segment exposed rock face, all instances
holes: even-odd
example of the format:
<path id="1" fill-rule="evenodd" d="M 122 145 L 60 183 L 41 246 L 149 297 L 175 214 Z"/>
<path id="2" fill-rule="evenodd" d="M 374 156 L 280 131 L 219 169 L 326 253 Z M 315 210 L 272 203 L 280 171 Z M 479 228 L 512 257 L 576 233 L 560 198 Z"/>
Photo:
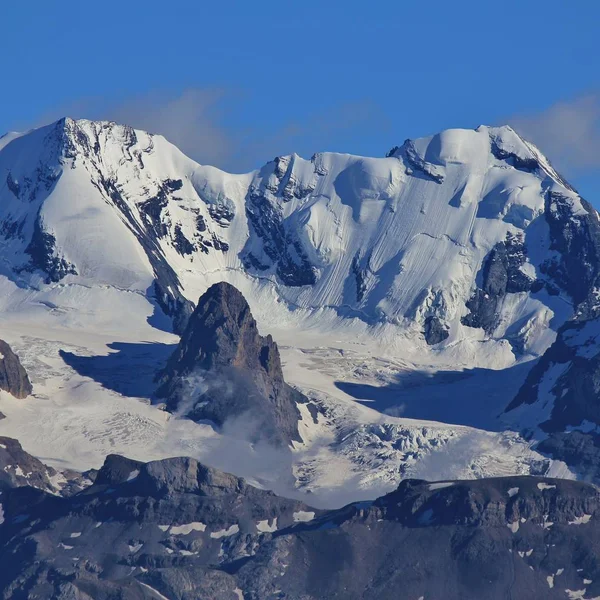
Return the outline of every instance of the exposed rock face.
<path id="1" fill-rule="evenodd" d="M 581 592 L 579 598 L 592 598 L 600 595 L 600 494 L 594 486 L 578 482 L 530 477 L 510 477 L 484 480 L 431 483 L 405 479 L 397 490 L 372 502 L 357 502 L 338 510 L 322 511 L 250 486 L 241 479 L 204 466 L 187 457 L 144 463 L 110 455 L 93 484 L 72 497 L 56 497 L 32 488 L 5 488 L 0 497 L 0 593 L 3 597 L 114 600 L 155 600 L 159 598 L 230 600 L 236 598 L 261 599 L 275 597 L 292 599 L 407 600 L 421 597 L 460 600 L 519 598 L 566 598 L 566 590 Z"/>
<path id="2" fill-rule="evenodd" d="M 5 390 L 17 398 L 21 399 L 27 397 L 32 391 L 32 386 L 28 376 L 18 357 L 4 340 L 0 340 L 0 389 Z"/>
<path id="3" fill-rule="evenodd" d="M 438 344 L 448 338 L 449 334 L 448 328 L 437 316 L 430 316 L 425 319 L 424 326 L 424 335 L 426 342 L 430 345 Z"/>
<path id="4" fill-rule="evenodd" d="M 0 498 L 3 507 L 0 522 L 0 559 L 4 566 L 0 573 L 0 594 L 25 598 L 84 598 L 105 599 L 210 598 L 228 600 L 235 598 L 236 578 L 227 569 L 252 557 L 262 542 L 281 530 L 290 530 L 296 521 L 317 516 L 320 512 L 297 501 L 280 498 L 270 492 L 253 488 L 237 477 L 208 468 L 189 458 L 176 458 L 144 464 L 118 456 L 108 456 L 93 485 L 71 498 L 51 496 L 30 488 L 6 489 Z"/>
<path id="5" fill-rule="evenodd" d="M 246 214 L 249 226 L 254 233 L 259 244 L 250 240 L 241 254 L 244 265 L 248 270 L 260 273 L 273 270 L 281 282 L 287 286 L 298 286 L 313 285 L 316 281 L 316 269 L 310 262 L 298 237 L 298 232 L 294 226 L 285 222 L 282 204 L 276 200 L 280 197 L 285 204 L 293 198 L 300 199 L 304 198 L 314 191 L 317 174 L 316 169 L 311 182 L 304 188 L 293 175 L 294 157 L 279 157 L 264 167 L 259 174 L 260 179 L 249 189 L 246 199 Z"/>
<path id="6" fill-rule="evenodd" d="M 0 494 L 6 489 L 21 487 L 32 487 L 53 494 L 69 495 L 79 491 L 86 485 L 91 484 L 90 473 L 83 474 L 70 471 L 59 473 L 25 451 L 17 440 L 6 437 L 0 437 Z M 0 504 L 3 499 L 0 495 Z"/>
<path id="7" fill-rule="evenodd" d="M 305 397 L 284 382 L 278 348 L 271 336 L 261 337 L 247 302 L 238 290 L 229 284 L 222 282 L 212 286 L 200 299 L 177 348 L 169 360 L 157 395 L 167 398 L 167 407 L 173 411 L 182 411 L 194 420 L 210 420 L 221 426 L 243 416 L 244 425 L 252 437 L 285 446 L 294 440 L 300 441 L 298 430 L 299 412 L 295 403 L 307 401 Z"/>
<path id="8" fill-rule="evenodd" d="M 57 474 L 55 470 L 45 465 L 40 461 L 23 450 L 21 444 L 15 439 L 4 437 L 0 437 L 0 490 L 23 486 L 30 486 L 49 491 L 54 489 L 49 478 Z"/>
<path id="9" fill-rule="evenodd" d="M 572 298 L 575 309 L 574 316 L 558 330 L 556 339 L 531 370 L 519 392 L 507 408 L 507 413 L 517 409 L 529 415 L 528 421 L 551 435 L 539 444 L 538 449 L 556 459 L 564 461 L 581 477 L 593 481 L 599 481 L 600 436 L 592 431 L 600 422 L 600 304 L 599 300 L 600 278 L 600 224 L 597 211 L 585 200 L 581 200 L 582 209 L 574 213 L 571 199 L 555 191 L 547 191 L 545 217 L 551 233 L 551 249 L 557 252 L 555 257 L 542 265 L 544 275 Z M 583 431 L 569 431 L 579 426 Z"/>
<path id="10" fill-rule="evenodd" d="M 462 323 L 471 327 L 481 327 L 488 333 L 492 333 L 498 324 L 498 305 L 507 293 L 513 293 L 530 291 L 535 282 L 520 269 L 526 263 L 526 249 L 522 241 L 519 237 L 509 234 L 506 240 L 496 245 L 489 254 L 483 266 L 481 275 L 482 285 L 476 289 L 473 295 L 466 304 L 470 312 L 462 319 Z"/>

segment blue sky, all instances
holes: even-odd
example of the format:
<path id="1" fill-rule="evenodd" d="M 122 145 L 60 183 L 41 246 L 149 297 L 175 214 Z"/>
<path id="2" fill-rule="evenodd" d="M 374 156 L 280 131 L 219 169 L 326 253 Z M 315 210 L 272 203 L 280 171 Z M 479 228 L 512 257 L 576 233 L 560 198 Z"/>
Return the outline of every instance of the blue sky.
<path id="1" fill-rule="evenodd" d="M 241 2 L 104 0 L 97 2 L 26 0 L 2 4 L 0 46 L 4 64 L 0 102 L 0 131 L 36 126 L 64 115 L 121 120 L 165 134 L 198 160 L 236 171 L 253 169 L 276 155 L 294 151 L 306 156 L 322 149 L 381 156 L 393 145 L 446 128 L 512 122 L 533 139 L 589 200 L 600 206 L 600 53 L 598 46 L 600 3 L 595 0 L 508 0 L 493 2 L 468 0 L 415 2 L 397 0 L 365 1 Z"/>

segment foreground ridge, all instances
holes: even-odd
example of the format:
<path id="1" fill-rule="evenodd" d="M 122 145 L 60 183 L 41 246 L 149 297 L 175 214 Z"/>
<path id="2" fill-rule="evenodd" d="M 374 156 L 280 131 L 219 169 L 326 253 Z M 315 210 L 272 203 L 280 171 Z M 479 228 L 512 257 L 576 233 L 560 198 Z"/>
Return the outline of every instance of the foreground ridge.
<path id="1" fill-rule="evenodd" d="M 372 502 L 353 503 L 339 510 L 321 511 L 248 485 L 244 480 L 203 465 L 190 458 L 175 458 L 145 463 L 114 455 L 108 457 L 91 485 L 73 496 L 57 497 L 32 487 L 17 487 L 1 482 L 0 558 L 4 567 L 0 575 L 0 591 L 25 597 L 121 599 L 190 598 L 265 598 L 275 594 L 287 598 L 386 598 L 443 597 L 447 599 L 526 597 L 564 598 L 567 590 L 579 590 L 585 599 L 597 596 L 600 494 L 594 486 L 578 482 L 532 477 L 507 477 L 469 481 L 429 482 L 405 479 L 395 491 Z"/>

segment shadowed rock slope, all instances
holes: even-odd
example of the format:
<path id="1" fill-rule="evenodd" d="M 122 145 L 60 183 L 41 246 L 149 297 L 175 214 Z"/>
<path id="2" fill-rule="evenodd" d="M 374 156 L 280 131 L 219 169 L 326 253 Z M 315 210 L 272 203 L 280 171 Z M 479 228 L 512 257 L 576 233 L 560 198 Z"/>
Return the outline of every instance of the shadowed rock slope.
<path id="1" fill-rule="evenodd" d="M 294 440 L 301 441 L 298 431 L 299 412 L 296 403 L 308 401 L 303 395 L 285 383 L 278 348 L 270 335 L 261 336 L 246 300 L 236 288 L 224 281 L 210 287 L 200 299 L 177 348 L 169 360 L 162 377 L 158 396 L 166 398 L 168 410 L 185 414 L 195 420 L 209 420 L 220 426 L 228 425 L 243 430 L 254 440 L 265 440 L 276 445 L 287 446 Z"/>
<path id="2" fill-rule="evenodd" d="M 54 496 L 33 487 L 5 487 L 0 498 L 0 593 L 2 598 L 32 598 L 118 600 L 277 599 L 413 600 L 421 597 L 451 600 L 523 598 L 594 598 L 600 594 L 600 494 L 594 486 L 578 482 L 528 477 L 430 483 L 405 479 L 397 490 L 372 502 L 353 503 L 339 510 L 321 511 L 248 485 L 242 479 L 204 466 L 191 458 L 175 458 L 146 463 L 109 455 L 92 485 L 71 497 Z"/>

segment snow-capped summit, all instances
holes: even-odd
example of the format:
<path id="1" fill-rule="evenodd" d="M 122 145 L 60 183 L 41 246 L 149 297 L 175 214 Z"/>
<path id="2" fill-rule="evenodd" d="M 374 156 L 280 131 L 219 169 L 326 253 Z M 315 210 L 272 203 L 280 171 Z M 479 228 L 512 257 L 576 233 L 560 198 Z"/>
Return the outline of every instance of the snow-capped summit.
<path id="1" fill-rule="evenodd" d="M 489 338 L 500 366 L 525 354 L 540 355 L 553 340 L 555 330 L 581 299 L 565 267 L 565 253 L 556 245 L 561 228 L 577 229 L 594 212 L 555 171 L 539 151 L 508 127 L 448 130 L 434 136 L 406 142 L 381 159 L 322 152 L 307 160 L 295 155 L 279 157 L 252 173 L 235 176 L 190 160 L 164 138 L 110 122 L 76 121 L 68 118 L 24 134 L 10 134 L 0 148 L 0 242 L 4 259 L 1 272 L 22 288 L 53 289 L 67 285 L 106 286 L 156 300 L 166 314 L 175 317 L 175 330 L 182 331 L 195 299 L 214 281 L 232 280 L 241 286 L 252 305 L 262 293 L 279 298 L 287 309 L 307 315 L 326 310 L 341 324 L 349 316 L 371 325 L 384 323 L 439 350 L 458 344 L 468 364 L 474 347 Z"/>

